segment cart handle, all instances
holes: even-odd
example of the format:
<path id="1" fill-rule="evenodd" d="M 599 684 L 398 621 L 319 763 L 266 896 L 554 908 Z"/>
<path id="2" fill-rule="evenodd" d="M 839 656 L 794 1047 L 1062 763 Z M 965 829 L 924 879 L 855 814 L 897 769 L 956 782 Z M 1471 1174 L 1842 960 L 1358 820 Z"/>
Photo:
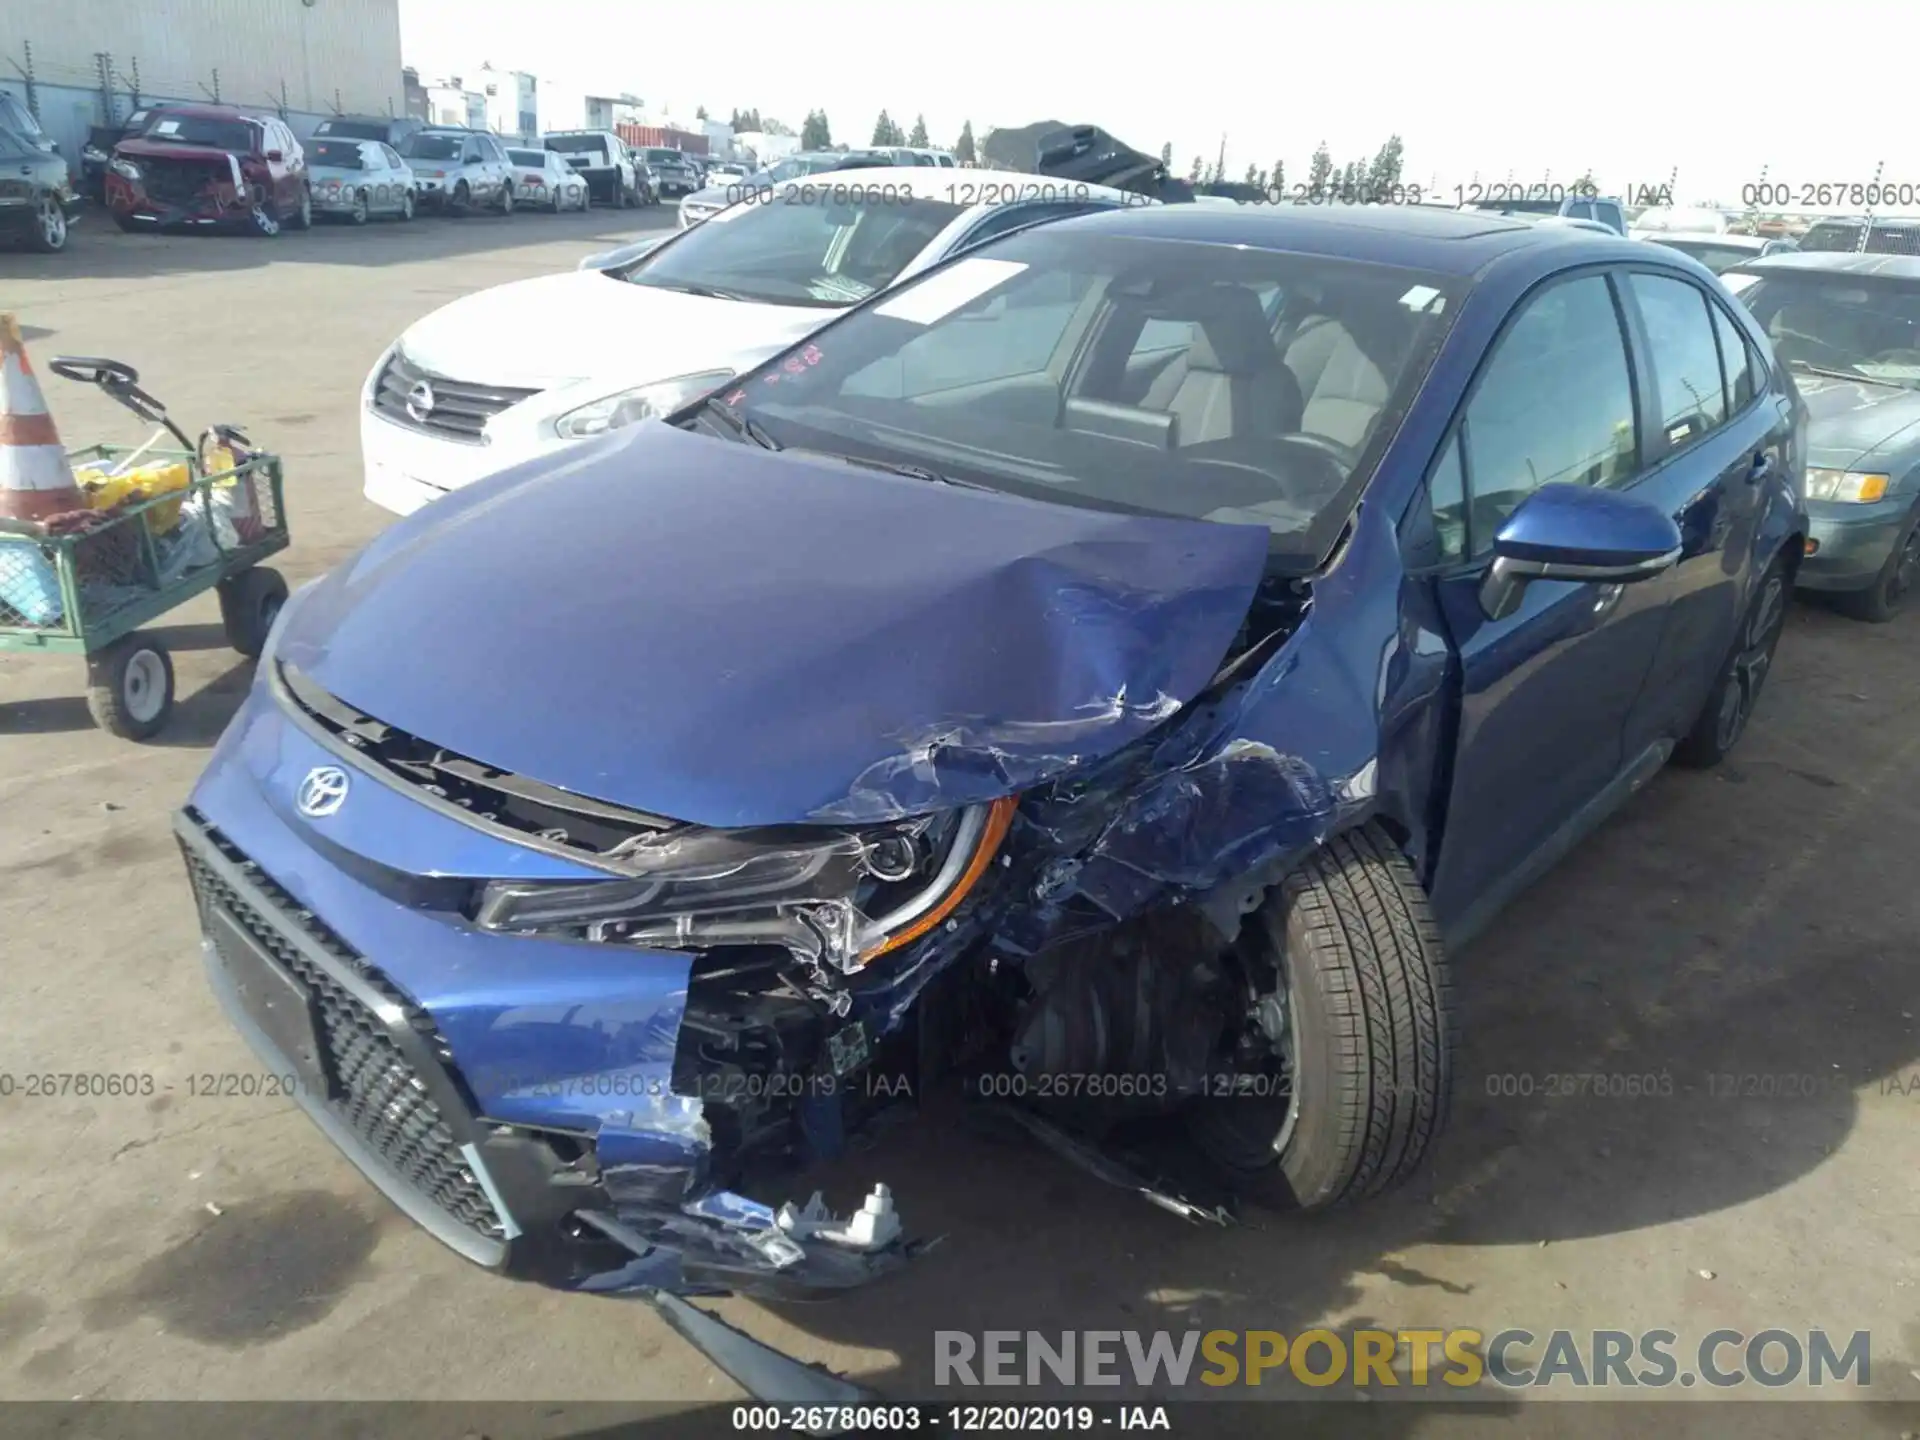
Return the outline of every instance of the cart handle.
<path id="1" fill-rule="evenodd" d="M 64 378 L 97 385 L 102 391 L 143 420 L 162 426 L 186 449 L 193 450 L 193 442 L 171 421 L 163 404 L 138 386 L 138 372 L 130 364 L 100 357 L 60 356 L 50 362 L 53 371 Z"/>

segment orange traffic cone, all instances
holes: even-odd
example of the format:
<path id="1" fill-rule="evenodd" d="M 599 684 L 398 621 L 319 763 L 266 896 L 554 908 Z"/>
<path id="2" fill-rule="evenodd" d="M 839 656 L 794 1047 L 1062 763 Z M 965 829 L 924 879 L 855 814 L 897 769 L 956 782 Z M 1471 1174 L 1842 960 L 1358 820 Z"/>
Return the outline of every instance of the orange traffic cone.
<path id="1" fill-rule="evenodd" d="M 0 517 L 33 520 L 85 508 L 86 501 L 77 485 L 37 379 L 27 355 L 15 315 L 0 313 Z"/>

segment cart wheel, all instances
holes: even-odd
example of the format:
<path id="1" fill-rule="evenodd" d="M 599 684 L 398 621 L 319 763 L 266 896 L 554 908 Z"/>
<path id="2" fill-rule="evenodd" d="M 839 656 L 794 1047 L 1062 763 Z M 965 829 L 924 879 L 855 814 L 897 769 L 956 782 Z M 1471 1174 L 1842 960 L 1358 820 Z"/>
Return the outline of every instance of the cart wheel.
<path id="1" fill-rule="evenodd" d="M 217 586 L 226 637 L 231 647 L 246 658 L 258 658 L 263 651 L 269 632 L 288 594 L 288 587 L 280 573 L 270 567 L 255 567 L 224 580 Z"/>
<path id="2" fill-rule="evenodd" d="M 172 710 L 174 695 L 174 673 L 169 651 L 159 639 L 137 633 L 127 636 L 89 658 L 88 708 L 98 727 L 117 737 L 135 741 L 148 739 L 164 726 Z"/>

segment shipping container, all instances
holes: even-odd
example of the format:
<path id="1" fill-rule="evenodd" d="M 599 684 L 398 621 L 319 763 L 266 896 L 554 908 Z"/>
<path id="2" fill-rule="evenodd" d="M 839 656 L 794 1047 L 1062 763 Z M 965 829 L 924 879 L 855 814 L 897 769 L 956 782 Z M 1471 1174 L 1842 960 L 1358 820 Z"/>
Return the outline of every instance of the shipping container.
<path id="1" fill-rule="evenodd" d="M 710 143 L 708 135 L 670 127 L 643 125 L 621 122 L 614 127 L 616 132 L 630 147 L 663 147 L 703 156 L 709 155 Z"/>

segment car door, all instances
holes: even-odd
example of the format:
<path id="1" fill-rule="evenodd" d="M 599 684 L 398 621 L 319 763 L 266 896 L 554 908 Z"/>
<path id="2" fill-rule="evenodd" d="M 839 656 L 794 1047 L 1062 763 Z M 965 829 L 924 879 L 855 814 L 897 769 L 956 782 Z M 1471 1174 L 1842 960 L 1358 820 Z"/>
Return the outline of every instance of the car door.
<path id="1" fill-rule="evenodd" d="M 491 136 L 482 136 L 482 142 L 488 157 L 488 161 L 496 177 L 496 193 L 504 192 L 514 184 L 514 168 L 504 146 Z"/>
<path id="2" fill-rule="evenodd" d="M 304 178 L 299 169 L 297 148 L 290 131 L 279 120 L 267 119 L 262 124 L 265 157 L 269 172 L 271 190 L 280 214 L 289 216 L 299 210 L 304 188 Z"/>
<path id="3" fill-rule="evenodd" d="M 1742 617 L 1753 582 L 1753 554 L 1770 484 L 1788 471 L 1792 439 L 1792 409 L 1765 381 L 1765 366 L 1722 303 L 1688 276 L 1633 266 L 1620 273 L 1620 288 L 1643 382 L 1641 443 L 1649 464 L 1628 489 L 1673 516 L 1682 536 L 1682 557 L 1672 571 L 1642 588 L 1664 590 L 1670 603 L 1667 624 L 1644 699 L 1630 719 L 1625 742 L 1630 746 L 1686 733 L 1700 710 Z"/>
<path id="4" fill-rule="evenodd" d="M 383 149 L 378 142 L 364 141 L 358 146 L 362 167 L 363 185 L 367 193 L 369 210 L 373 213 L 385 213 L 392 205 L 392 178 L 389 173 Z"/>
<path id="5" fill-rule="evenodd" d="M 1641 471 L 1635 385 L 1624 314 L 1606 271 L 1589 269 L 1545 281 L 1520 301 L 1488 351 L 1427 479 L 1432 581 L 1457 664 L 1457 724 L 1439 853 L 1430 886 L 1436 915 L 1450 937 L 1463 939 L 1559 853 L 1640 757 L 1628 755 L 1623 737 L 1658 650 L 1666 597 L 1656 586 L 1544 580 L 1529 584 L 1516 610 L 1490 619 L 1480 599 L 1495 531 L 1529 496 L 1547 483 L 1625 486 Z"/>
<path id="6" fill-rule="evenodd" d="M 411 172 L 406 162 L 391 145 L 376 142 L 376 147 L 379 151 L 386 169 L 390 208 L 397 213 L 403 206 L 404 198 L 413 187 Z"/>

